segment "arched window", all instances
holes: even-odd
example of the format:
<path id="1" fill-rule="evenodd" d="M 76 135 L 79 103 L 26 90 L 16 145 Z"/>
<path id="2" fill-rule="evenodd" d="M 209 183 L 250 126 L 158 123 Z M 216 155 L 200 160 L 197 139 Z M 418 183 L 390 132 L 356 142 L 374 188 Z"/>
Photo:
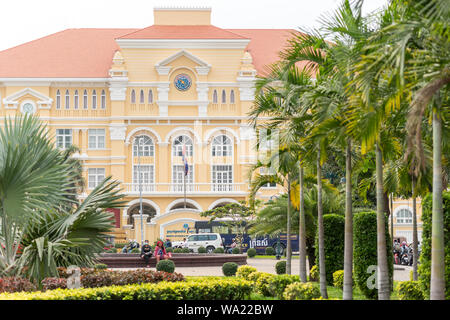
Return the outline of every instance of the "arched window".
<path id="1" fill-rule="evenodd" d="M 231 139 L 227 136 L 225 135 L 221 135 L 214 138 L 212 144 L 212 156 L 231 156 L 232 154 L 233 148 Z"/>
<path id="2" fill-rule="evenodd" d="M 185 135 L 180 135 L 182 136 L 179 136 L 174 140 L 172 148 L 173 152 L 173 156 L 180 156 L 180 158 L 183 154 L 183 148 L 185 148 L 185 155 L 190 157 L 193 156 L 193 143 L 191 138 Z"/>
<path id="3" fill-rule="evenodd" d="M 144 91 L 142 90 L 140 90 L 140 99 L 139 97 L 140 104 L 144 104 L 145 102 Z"/>
<path id="4" fill-rule="evenodd" d="M 96 109 L 97 107 L 97 97 L 96 90 L 93 90 L 92 97 L 92 109 Z"/>
<path id="5" fill-rule="evenodd" d="M 151 88 L 148 93 L 148 103 L 151 104 L 153 103 L 153 94 Z"/>
<path id="6" fill-rule="evenodd" d="M 69 109 L 70 107 L 70 97 L 69 90 L 66 90 L 65 95 L 65 109 Z"/>
<path id="7" fill-rule="evenodd" d="M 134 229 L 134 220 L 133 215 L 139 215 L 140 206 L 141 205 L 137 204 L 127 210 L 127 224 L 132 226 Z M 151 219 L 155 216 L 156 216 L 157 212 L 154 207 L 146 203 L 143 203 L 142 210 L 143 208 L 143 214 L 148 215 L 147 221 L 145 222 L 150 222 Z"/>
<path id="8" fill-rule="evenodd" d="M 88 109 L 88 97 L 87 90 L 84 90 L 83 97 L 83 107 L 84 109 Z"/>
<path id="9" fill-rule="evenodd" d="M 411 210 L 407 209 L 408 208 L 403 208 L 398 211 L 396 215 L 396 220 L 398 224 L 412 224 L 412 214 Z"/>
<path id="10" fill-rule="evenodd" d="M 180 209 L 185 209 L 184 204 L 185 206 L 184 202 L 179 202 L 181 203 L 175 204 L 175 205 L 171 207 L 169 211 Z M 186 209 L 193 209 L 198 210 L 198 208 L 194 205 L 188 202 L 186 202 Z"/>
<path id="11" fill-rule="evenodd" d="M 101 97 L 101 109 L 106 109 L 106 95 L 105 90 L 102 90 Z"/>
<path id="12" fill-rule="evenodd" d="M 74 95 L 74 109 L 78 109 L 79 107 L 79 99 L 78 90 L 75 90 Z"/>
<path id="13" fill-rule="evenodd" d="M 224 90 L 222 90 L 222 97 L 221 101 L 224 105 L 226 102 L 226 91 Z"/>
<path id="14" fill-rule="evenodd" d="M 235 97 L 234 90 L 231 90 L 230 95 L 230 104 L 234 104 L 235 102 Z"/>
<path id="15" fill-rule="evenodd" d="M 134 88 L 131 92 L 131 103 L 134 104 L 136 103 L 136 94 Z"/>
<path id="16" fill-rule="evenodd" d="M 213 103 L 216 104 L 218 103 L 218 97 L 217 90 L 214 90 L 213 95 Z"/>
<path id="17" fill-rule="evenodd" d="M 153 141 L 149 136 L 143 135 L 139 135 L 141 136 L 136 136 L 133 143 L 133 154 L 134 156 L 138 156 L 138 151 L 140 156 L 144 156 L 148 157 L 150 156 L 154 156 L 154 150 L 155 150 Z M 140 145 L 139 144 L 139 140 L 142 139 Z"/>
<path id="18" fill-rule="evenodd" d="M 60 109 L 61 107 L 61 100 L 60 91 L 58 88 L 56 95 L 56 109 Z"/>

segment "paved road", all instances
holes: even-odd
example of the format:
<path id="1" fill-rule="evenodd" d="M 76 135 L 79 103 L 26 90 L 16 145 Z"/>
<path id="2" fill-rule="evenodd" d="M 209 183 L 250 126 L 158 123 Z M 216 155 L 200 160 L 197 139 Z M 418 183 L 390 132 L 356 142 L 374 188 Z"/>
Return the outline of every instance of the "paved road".
<path id="1" fill-rule="evenodd" d="M 216 266 L 212 267 L 176 267 L 175 271 L 182 274 L 186 276 L 223 276 L 222 270 L 222 266 Z M 276 274 L 275 269 L 275 264 L 280 260 L 270 259 L 263 259 L 247 258 L 247 264 L 254 267 L 259 271 Z M 394 271 L 394 280 L 399 281 L 405 281 L 409 280 L 409 274 L 413 267 L 401 266 L 395 266 Z M 299 264 L 298 259 L 293 258 L 292 265 L 291 274 L 299 274 Z M 125 270 L 123 269 L 117 269 L 120 270 Z"/>

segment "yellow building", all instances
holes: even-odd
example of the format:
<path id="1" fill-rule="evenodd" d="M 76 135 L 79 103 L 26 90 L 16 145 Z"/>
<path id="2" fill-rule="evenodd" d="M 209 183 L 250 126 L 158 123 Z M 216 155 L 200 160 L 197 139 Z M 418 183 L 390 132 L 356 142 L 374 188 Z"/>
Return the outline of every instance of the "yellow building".
<path id="1" fill-rule="evenodd" d="M 249 124 L 247 114 L 253 102 L 255 77 L 264 73 L 264 67 L 278 59 L 278 54 L 293 30 L 222 29 L 211 25 L 211 8 L 154 8 L 154 25 L 143 29 L 70 29 L 0 52 L 0 116 L 13 116 L 19 113 L 33 113 L 46 123 L 58 147 L 64 148 L 71 144 L 77 145 L 81 151 L 75 155 L 83 163 L 87 194 L 106 176 L 110 175 L 121 182 L 127 206 L 116 212 L 116 234 L 119 239 L 141 239 L 139 207 L 139 181 L 143 183 L 144 229 L 145 238 L 152 241 L 160 237 L 181 240 L 200 218 L 199 213 L 219 205 L 245 199 L 248 194 L 247 168 L 257 160 L 254 146 L 256 134 Z M 184 208 L 184 184 L 183 149 L 189 166 L 186 193 L 188 207 Z M 266 198 L 278 192 L 277 188 L 268 186 L 259 195 Z"/>
<path id="2" fill-rule="evenodd" d="M 403 237 L 408 244 L 413 242 L 413 206 L 412 199 L 402 199 L 398 198 L 393 200 L 393 230 L 394 238 Z M 422 236 L 423 224 L 421 219 L 422 211 L 421 198 L 417 198 L 416 201 L 417 226 L 418 234 L 418 240 L 421 244 L 422 240 Z"/>

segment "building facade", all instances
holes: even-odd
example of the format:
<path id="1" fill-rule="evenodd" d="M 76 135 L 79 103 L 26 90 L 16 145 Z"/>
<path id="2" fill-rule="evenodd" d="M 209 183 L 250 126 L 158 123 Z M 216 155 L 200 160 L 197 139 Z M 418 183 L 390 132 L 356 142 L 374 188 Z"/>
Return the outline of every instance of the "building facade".
<path id="1" fill-rule="evenodd" d="M 145 239 L 169 238 L 174 241 L 180 240 L 193 230 L 194 222 L 203 219 L 199 213 L 217 206 L 246 199 L 248 192 L 248 167 L 256 162 L 257 155 L 255 151 L 256 134 L 249 124 L 247 114 L 254 100 L 254 84 L 257 75 L 263 74 L 266 66 L 275 61 L 293 30 L 223 29 L 211 25 L 211 8 L 154 8 L 154 25 L 143 29 L 70 29 L 0 52 L 0 113 L 1 117 L 27 113 L 36 114 L 46 125 L 57 146 L 62 149 L 74 143 L 81 151 L 73 155 L 82 161 L 86 183 L 86 195 L 102 180 L 109 175 L 120 181 L 127 205 L 121 210 L 113 210 L 116 218 L 115 234 L 118 240 L 133 239 L 140 241 L 142 231 Z M 267 185 L 258 196 L 267 198 L 279 192 L 275 186 Z M 142 230 L 139 212 L 141 184 L 142 188 L 143 215 Z M 189 169 L 185 177 L 185 160 Z"/>
<path id="2" fill-rule="evenodd" d="M 413 242 L 413 204 L 412 199 L 402 199 L 398 198 L 393 200 L 393 230 L 394 238 L 404 238 L 408 244 Z M 418 234 L 418 240 L 421 244 L 422 240 L 422 235 L 423 225 L 421 217 L 422 217 L 422 209 L 421 198 L 417 198 L 416 201 L 417 226 Z"/>

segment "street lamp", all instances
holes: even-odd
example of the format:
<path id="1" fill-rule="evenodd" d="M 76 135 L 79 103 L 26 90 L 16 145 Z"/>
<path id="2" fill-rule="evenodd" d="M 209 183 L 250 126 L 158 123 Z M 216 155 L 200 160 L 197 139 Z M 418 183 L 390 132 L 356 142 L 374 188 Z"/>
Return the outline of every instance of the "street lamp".
<path id="1" fill-rule="evenodd" d="M 143 137 L 139 137 L 138 142 L 138 164 L 139 186 L 140 206 L 140 211 L 139 209 L 140 214 L 141 228 L 141 248 L 144 242 L 143 225 L 143 213 L 142 194 L 142 186 L 141 167 L 141 161 L 140 157 L 141 153 L 141 146 L 143 141 Z"/>

